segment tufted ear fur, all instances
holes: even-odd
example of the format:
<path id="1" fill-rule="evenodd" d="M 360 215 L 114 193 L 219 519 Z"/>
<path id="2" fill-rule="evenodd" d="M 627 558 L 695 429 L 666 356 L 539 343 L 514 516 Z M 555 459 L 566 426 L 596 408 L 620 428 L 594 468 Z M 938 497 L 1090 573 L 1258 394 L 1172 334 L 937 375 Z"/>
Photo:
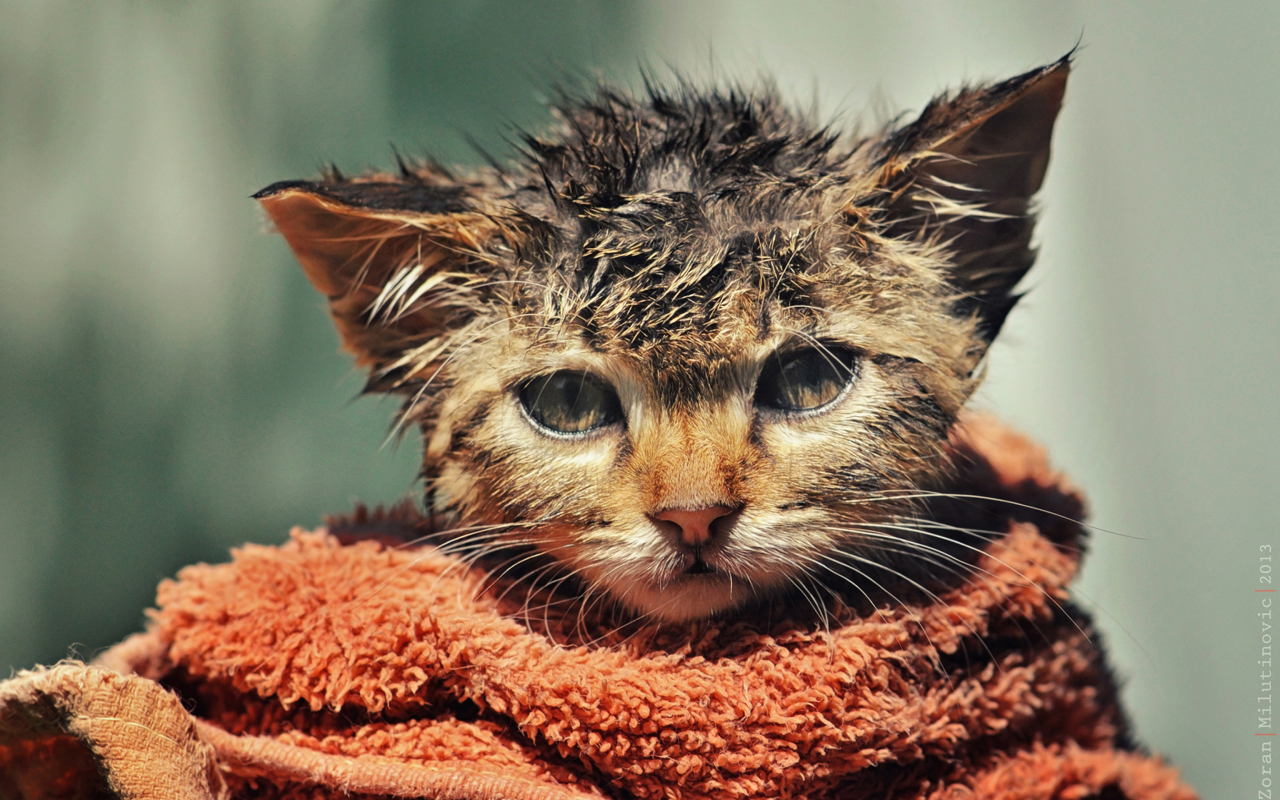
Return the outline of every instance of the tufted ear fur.
<path id="1" fill-rule="evenodd" d="M 384 175 L 348 180 L 336 175 L 321 183 L 294 181 L 273 184 L 255 195 L 294 252 L 313 285 L 330 300 L 331 313 L 345 349 L 354 354 L 359 365 L 371 369 L 370 390 L 392 391 L 406 387 L 432 359 L 425 351 L 475 316 L 477 287 L 485 282 L 480 273 L 489 258 L 485 251 L 499 235 L 499 225 L 467 199 L 464 188 L 441 181 L 430 183 L 412 172 L 399 179 Z"/>
<path id="2" fill-rule="evenodd" d="M 877 163 L 887 232 L 894 237 L 941 242 L 953 256 L 952 282 L 962 295 L 957 311 L 977 318 L 979 334 L 989 343 L 1018 299 L 1013 290 L 1036 258 L 1030 243 L 1035 218 L 1030 201 L 1041 186 L 1049 160 L 1051 132 L 1063 98 L 1070 65 L 1070 54 L 1053 64 L 990 86 L 969 88 L 935 98 L 915 121 L 895 131 L 881 143 Z"/>

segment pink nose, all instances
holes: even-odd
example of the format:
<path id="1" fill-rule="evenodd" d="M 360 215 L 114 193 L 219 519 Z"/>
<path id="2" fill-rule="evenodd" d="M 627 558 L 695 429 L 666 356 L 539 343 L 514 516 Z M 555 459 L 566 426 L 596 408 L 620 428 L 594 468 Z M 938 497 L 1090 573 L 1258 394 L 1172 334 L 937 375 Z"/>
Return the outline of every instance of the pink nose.
<path id="1" fill-rule="evenodd" d="M 655 519 L 676 524 L 680 530 L 680 540 L 685 546 L 694 547 L 705 545 L 715 537 L 710 527 L 715 520 L 733 513 L 734 509 L 722 505 L 691 509 L 668 509 L 653 515 Z"/>

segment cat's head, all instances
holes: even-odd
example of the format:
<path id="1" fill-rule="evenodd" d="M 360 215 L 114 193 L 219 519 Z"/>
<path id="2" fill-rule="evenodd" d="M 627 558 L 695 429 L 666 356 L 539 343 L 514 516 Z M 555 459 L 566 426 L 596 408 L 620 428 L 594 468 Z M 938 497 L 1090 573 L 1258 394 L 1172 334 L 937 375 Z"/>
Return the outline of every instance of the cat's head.
<path id="1" fill-rule="evenodd" d="M 330 305 L 344 345 L 370 373 L 368 390 L 405 395 L 405 419 L 422 425 L 429 503 L 455 530 L 458 550 L 539 554 L 549 578 L 570 574 L 635 611 L 666 621 L 705 617 L 830 573 L 847 575 L 893 549 L 862 524 L 889 514 L 896 500 L 938 480 L 949 428 L 975 386 L 983 356 L 1017 297 L 1014 288 L 1033 261 L 1031 198 L 1042 182 L 1069 67 L 1065 59 L 1007 81 L 940 96 L 914 121 L 866 138 L 845 138 L 789 111 L 769 92 L 650 89 L 641 99 L 608 91 L 561 105 L 555 134 L 526 140 L 518 161 L 461 179 L 434 165 L 402 166 L 399 172 L 276 184 L 256 195 Z"/>

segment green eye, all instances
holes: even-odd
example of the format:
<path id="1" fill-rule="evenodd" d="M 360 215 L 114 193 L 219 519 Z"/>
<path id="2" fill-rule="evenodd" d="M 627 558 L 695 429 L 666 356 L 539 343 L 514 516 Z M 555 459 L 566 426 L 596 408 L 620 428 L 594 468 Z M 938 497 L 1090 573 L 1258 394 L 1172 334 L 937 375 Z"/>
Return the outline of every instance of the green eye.
<path id="1" fill-rule="evenodd" d="M 856 376 L 856 354 L 849 349 L 832 346 L 772 354 L 767 360 L 757 384 L 755 403 L 759 407 L 788 412 L 814 410 L 834 402 Z"/>
<path id="2" fill-rule="evenodd" d="M 619 422 L 624 418 L 617 395 L 604 381 L 585 373 L 570 371 L 559 371 L 546 376 L 530 379 L 519 388 L 518 396 L 529 418 L 539 426 L 554 433 L 567 434 L 584 433 Z"/>

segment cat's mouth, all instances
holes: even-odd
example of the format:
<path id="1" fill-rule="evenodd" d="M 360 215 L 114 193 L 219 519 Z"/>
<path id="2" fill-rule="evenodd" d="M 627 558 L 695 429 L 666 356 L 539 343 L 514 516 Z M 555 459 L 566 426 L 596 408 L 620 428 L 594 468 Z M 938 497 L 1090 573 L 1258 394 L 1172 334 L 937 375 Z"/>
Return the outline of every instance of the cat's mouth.
<path id="1" fill-rule="evenodd" d="M 717 571 L 715 567 L 705 561 L 699 556 L 695 556 L 692 562 L 683 572 L 683 574 L 693 576 L 716 574 Z"/>

